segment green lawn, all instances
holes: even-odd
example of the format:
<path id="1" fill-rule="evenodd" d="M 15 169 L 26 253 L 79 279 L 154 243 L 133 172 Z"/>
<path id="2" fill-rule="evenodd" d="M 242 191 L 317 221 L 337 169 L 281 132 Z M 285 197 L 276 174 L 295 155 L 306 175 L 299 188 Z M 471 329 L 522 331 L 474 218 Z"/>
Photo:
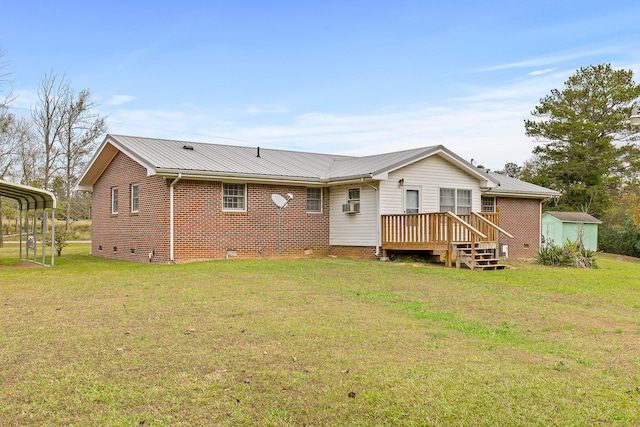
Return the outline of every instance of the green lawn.
<path id="1" fill-rule="evenodd" d="M 599 258 L 600 269 L 591 271 L 540 267 L 522 263 L 512 270 L 488 272 L 448 269 L 436 266 L 335 259 L 216 261 L 177 265 L 154 265 L 112 261 L 90 257 L 88 245 L 69 245 L 53 267 L 8 267 L 16 248 L 0 249 L 0 425 L 14 426 L 135 426 L 250 425 L 307 426 L 459 426 L 640 425 L 640 264 L 605 257 Z"/>

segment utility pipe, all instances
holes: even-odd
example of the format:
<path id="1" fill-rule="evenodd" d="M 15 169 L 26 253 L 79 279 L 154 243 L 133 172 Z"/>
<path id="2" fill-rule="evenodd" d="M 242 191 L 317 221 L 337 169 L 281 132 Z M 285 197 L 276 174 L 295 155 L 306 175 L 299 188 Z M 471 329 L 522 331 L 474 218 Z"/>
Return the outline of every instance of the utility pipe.
<path id="1" fill-rule="evenodd" d="M 174 181 L 170 184 L 170 262 L 175 264 L 174 253 L 174 187 L 177 182 L 182 178 L 182 174 L 180 172 Z"/>

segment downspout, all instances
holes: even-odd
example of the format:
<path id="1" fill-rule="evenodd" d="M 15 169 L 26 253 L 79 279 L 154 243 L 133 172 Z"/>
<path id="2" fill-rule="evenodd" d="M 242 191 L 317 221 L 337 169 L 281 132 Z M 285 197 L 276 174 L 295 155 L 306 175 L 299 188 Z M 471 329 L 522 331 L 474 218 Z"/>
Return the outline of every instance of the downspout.
<path id="1" fill-rule="evenodd" d="M 177 182 L 182 178 L 182 174 L 180 172 L 174 181 L 170 184 L 170 259 L 169 263 L 175 263 L 174 254 L 174 187 Z"/>
<path id="2" fill-rule="evenodd" d="M 380 255 L 380 222 L 381 222 L 379 193 L 378 188 L 365 181 L 362 177 L 362 182 L 372 188 L 376 191 L 376 216 L 377 214 L 376 221 L 376 248 L 375 255 L 376 257 Z"/>
<path id="3" fill-rule="evenodd" d="M 543 233 L 542 226 L 542 219 L 541 219 L 543 207 L 543 201 L 545 200 L 541 200 L 539 205 L 538 228 L 539 231 L 538 236 L 538 246 L 537 250 L 540 250 L 542 247 L 542 231 Z"/>
<path id="4" fill-rule="evenodd" d="M 52 207 L 51 210 L 51 241 L 55 243 L 55 208 Z M 54 246 L 55 246 L 52 242 L 51 255 L 51 266 L 53 267 L 55 264 L 55 255 Z"/>

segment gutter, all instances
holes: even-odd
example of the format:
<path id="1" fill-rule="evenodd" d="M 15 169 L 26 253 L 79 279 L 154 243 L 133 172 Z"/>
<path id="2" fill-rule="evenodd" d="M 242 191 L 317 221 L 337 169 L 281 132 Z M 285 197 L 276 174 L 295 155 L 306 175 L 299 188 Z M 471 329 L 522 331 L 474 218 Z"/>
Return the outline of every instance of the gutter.
<path id="1" fill-rule="evenodd" d="M 148 171 L 148 176 L 154 175 L 168 178 L 172 178 L 181 175 L 182 179 L 199 180 L 218 180 L 228 182 L 236 180 L 240 182 L 252 182 L 286 184 L 303 185 L 309 186 L 318 185 L 337 185 L 359 183 L 364 179 L 370 179 L 374 177 L 369 173 L 337 178 L 315 178 L 292 176 L 270 175 L 261 175 L 242 173 L 217 172 L 199 173 L 190 170 L 164 169 L 156 169 Z"/>
<path id="2" fill-rule="evenodd" d="M 169 263 L 175 263 L 174 254 L 174 187 L 177 182 L 182 178 L 182 174 L 180 172 L 177 177 L 171 182 L 170 187 L 170 259 Z"/>
<path id="3" fill-rule="evenodd" d="M 195 173 L 192 171 L 164 169 L 158 169 L 147 176 L 154 175 L 169 178 L 180 176 L 184 179 L 206 181 L 216 180 L 228 182 L 232 181 L 247 182 L 272 183 L 282 184 L 313 185 L 323 185 L 327 182 L 322 179 L 318 179 L 299 177 L 294 177 L 267 175 L 261 175 L 238 173 L 218 172 L 220 173 Z"/>

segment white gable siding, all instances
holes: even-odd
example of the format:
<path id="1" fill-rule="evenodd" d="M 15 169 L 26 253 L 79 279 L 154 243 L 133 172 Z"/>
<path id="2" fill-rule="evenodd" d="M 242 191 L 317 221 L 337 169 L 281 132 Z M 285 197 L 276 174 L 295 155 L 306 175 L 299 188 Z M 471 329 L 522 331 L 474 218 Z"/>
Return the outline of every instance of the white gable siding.
<path id="1" fill-rule="evenodd" d="M 390 173 L 388 180 L 380 182 L 381 214 L 394 214 L 403 213 L 403 195 L 404 187 L 419 187 L 421 191 L 420 212 L 439 212 L 439 194 L 440 188 L 472 189 L 472 210 L 477 212 L 481 210 L 481 181 L 439 156 L 435 155 Z M 399 179 L 404 179 L 404 186 L 399 185 Z"/>
<path id="2" fill-rule="evenodd" d="M 368 185 L 363 183 L 358 184 L 332 187 L 330 194 L 330 245 L 343 246 L 373 246 L 377 245 L 377 223 L 378 219 L 377 210 L 377 191 L 372 188 Z M 347 203 L 347 192 L 349 188 L 360 188 L 360 213 L 354 214 L 342 213 L 342 205 Z"/>

